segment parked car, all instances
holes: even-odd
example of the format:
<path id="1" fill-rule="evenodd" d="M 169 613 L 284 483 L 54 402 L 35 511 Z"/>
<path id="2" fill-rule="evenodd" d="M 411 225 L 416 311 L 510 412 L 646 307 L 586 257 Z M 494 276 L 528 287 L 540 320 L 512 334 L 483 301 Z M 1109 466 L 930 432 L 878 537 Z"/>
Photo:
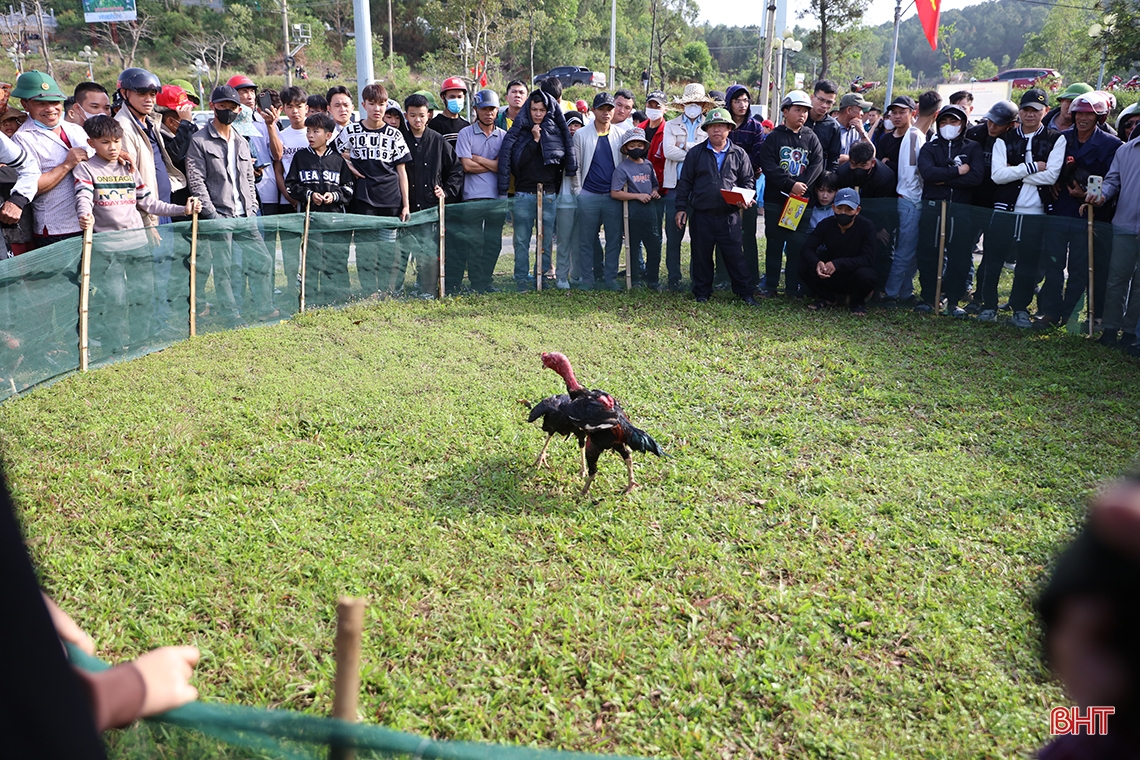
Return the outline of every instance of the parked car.
<path id="1" fill-rule="evenodd" d="M 538 75 L 533 79 L 536 84 L 543 79 L 553 77 L 559 79 L 564 88 L 582 84 L 593 86 L 600 89 L 607 86 L 607 76 L 601 72 L 596 72 L 586 67 L 566 66 L 560 66 L 552 69 L 546 73 Z"/>
<path id="2" fill-rule="evenodd" d="M 1047 82 L 1050 89 L 1056 92 L 1061 86 L 1061 74 L 1057 70 L 1044 68 L 1021 68 L 1003 71 L 996 76 L 986 81 L 1011 81 L 1013 87 L 1019 89 L 1030 88 Z"/>

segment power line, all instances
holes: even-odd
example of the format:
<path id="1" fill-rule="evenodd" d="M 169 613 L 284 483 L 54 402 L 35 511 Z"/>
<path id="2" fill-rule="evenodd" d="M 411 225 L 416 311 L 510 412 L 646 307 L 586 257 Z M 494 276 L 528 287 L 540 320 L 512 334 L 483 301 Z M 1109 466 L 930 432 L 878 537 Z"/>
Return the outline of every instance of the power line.
<path id="1" fill-rule="evenodd" d="M 1058 7 L 1076 9 L 1095 11 L 1100 9 L 1096 6 L 1087 6 L 1073 5 L 1054 2 L 1050 2 L 1047 0 L 1016 0 L 1019 2 L 1050 7 Z"/>

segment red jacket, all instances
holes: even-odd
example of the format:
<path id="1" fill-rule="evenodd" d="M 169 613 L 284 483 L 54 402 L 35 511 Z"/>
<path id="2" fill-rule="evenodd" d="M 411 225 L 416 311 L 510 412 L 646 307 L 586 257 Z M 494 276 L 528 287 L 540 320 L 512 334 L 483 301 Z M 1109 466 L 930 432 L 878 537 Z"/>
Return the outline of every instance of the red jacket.
<path id="1" fill-rule="evenodd" d="M 649 146 L 648 158 L 654 169 L 658 181 L 659 193 L 663 196 L 668 193 L 663 183 L 664 177 L 665 158 L 661 147 L 663 136 L 665 120 L 663 118 L 661 123 Z M 637 125 L 640 129 L 645 130 L 649 125 L 649 120 L 646 120 Z"/>

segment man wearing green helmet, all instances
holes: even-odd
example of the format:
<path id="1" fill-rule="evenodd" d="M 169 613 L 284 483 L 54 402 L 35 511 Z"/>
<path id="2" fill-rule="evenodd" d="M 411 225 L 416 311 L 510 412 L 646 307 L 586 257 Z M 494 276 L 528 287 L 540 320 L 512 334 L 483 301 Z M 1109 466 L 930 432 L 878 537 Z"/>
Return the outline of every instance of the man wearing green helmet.
<path id="1" fill-rule="evenodd" d="M 701 127 L 708 135 L 708 140 L 689 151 L 684 160 L 676 188 L 676 218 L 665 221 L 681 228 L 688 224 L 691 241 L 691 272 L 693 294 L 698 302 L 706 302 L 711 295 L 714 270 L 713 248 L 720 251 L 735 294 L 747 305 L 755 306 L 750 276 L 745 265 L 742 240 L 742 209 L 755 205 L 754 197 L 732 204 L 722 195 L 722 191 L 738 188 L 754 192 L 755 179 L 751 162 L 745 150 L 727 139 L 736 125 L 726 108 L 718 108 L 709 112 Z"/>
<path id="2" fill-rule="evenodd" d="M 1074 99 L 1083 94 L 1093 92 L 1093 88 L 1086 83 L 1078 82 L 1070 85 L 1057 95 L 1057 105 L 1047 113 L 1042 122 L 1047 129 L 1051 128 L 1059 132 L 1073 127 L 1073 120 L 1070 114 L 1070 108 Z"/>

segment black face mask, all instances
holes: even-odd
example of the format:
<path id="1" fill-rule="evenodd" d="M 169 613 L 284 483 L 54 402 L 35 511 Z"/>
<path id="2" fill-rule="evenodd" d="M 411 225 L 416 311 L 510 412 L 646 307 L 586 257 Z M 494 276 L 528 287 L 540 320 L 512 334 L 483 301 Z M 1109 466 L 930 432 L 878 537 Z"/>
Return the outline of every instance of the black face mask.
<path id="1" fill-rule="evenodd" d="M 851 169 L 852 180 L 855 185 L 861 185 L 865 184 L 871 173 L 870 170 L 864 169 Z"/>
<path id="2" fill-rule="evenodd" d="M 628 156 L 633 159 L 643 159 L 647 156 L 648 152 L 648 148 L 631 148 L 626 151 Z"/>
<path id="3" fill-rule="evenodd" d="M 238 112 L 234 110 L 219 110 L 215 110 L 215 117 L 221 124 L 228 125 L 232 124 L 238 117 Z"/>
<path id="4" fill-rule="evenodd" d="M 856 215 L 850 215 L 839 213 L 834 213 L 838 225 L 845 229 L 849 227 L 853 224 Z"/>

